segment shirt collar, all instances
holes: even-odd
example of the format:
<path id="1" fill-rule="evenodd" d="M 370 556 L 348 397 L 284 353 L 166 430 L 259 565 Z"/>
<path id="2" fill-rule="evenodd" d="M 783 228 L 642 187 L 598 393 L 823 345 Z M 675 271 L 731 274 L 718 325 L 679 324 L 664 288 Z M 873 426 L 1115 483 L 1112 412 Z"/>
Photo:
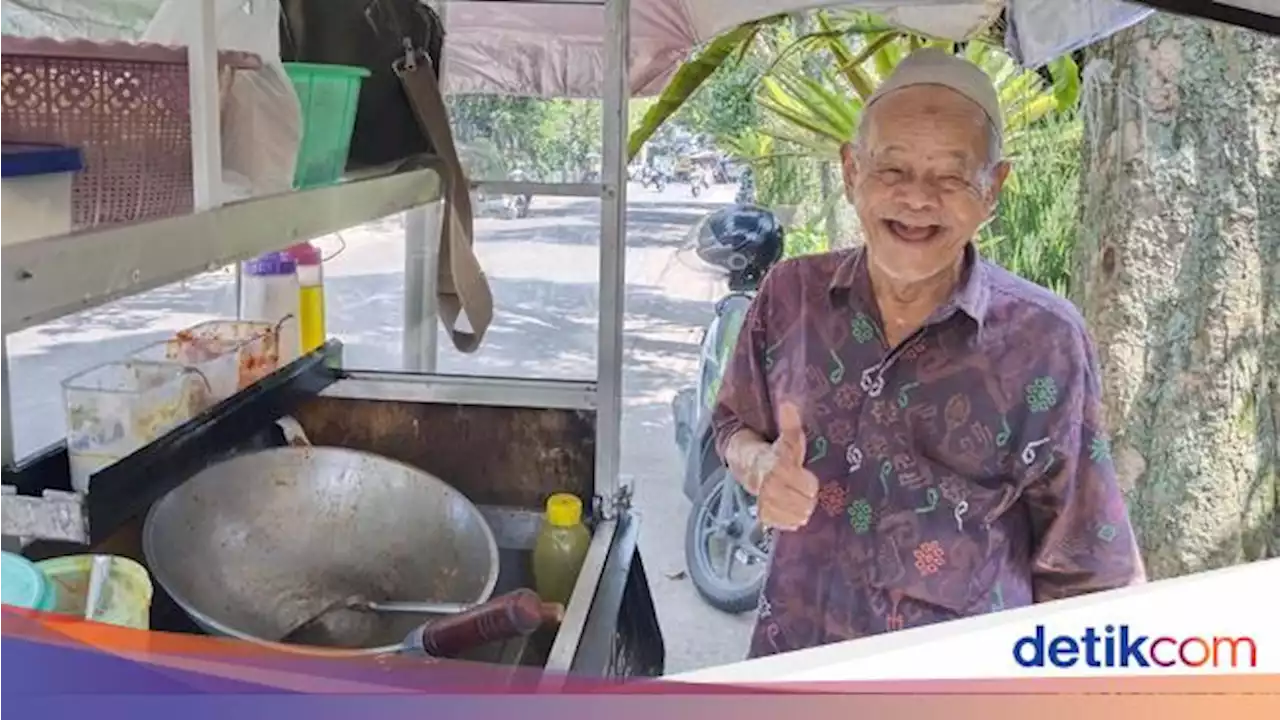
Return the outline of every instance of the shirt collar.
<path id="1" fill-rule="evenodd" d="M 990 279 L 984 262 L 971 241 L 964 249 L 964 266 L 960 283 L 949 300 L 943 307 L 944 312 L 950 307 L 958 308 L 975 321 L 981 331 L 986 318 L 990 296 Z M 838 294 L 852 293 L 855 298 L 869 307 L 875 307 L 867 265 L 865 245 L 852 250 L 837 267 L 830 284 L 829 290 L 833 298 Z"/>

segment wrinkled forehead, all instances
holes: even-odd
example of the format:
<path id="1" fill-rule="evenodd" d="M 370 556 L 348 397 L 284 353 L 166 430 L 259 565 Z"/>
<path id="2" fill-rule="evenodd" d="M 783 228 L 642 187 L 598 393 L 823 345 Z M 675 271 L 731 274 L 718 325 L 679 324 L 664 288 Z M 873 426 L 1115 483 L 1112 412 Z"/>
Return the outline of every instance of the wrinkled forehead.
<path id="1" fill-rule="evenodd" d="M 862 138 L 865 149 L 874 156 L 886 153 L 925 153 L 942 157 L 955 156 L 967 160 L 980 160 L 986 156 L 990 139 L 990 123 L 981 106 L 959 93 L 941 85 L 915 85 L 891 92 L 881 98 L 864 111 L 861 121 Z"/>

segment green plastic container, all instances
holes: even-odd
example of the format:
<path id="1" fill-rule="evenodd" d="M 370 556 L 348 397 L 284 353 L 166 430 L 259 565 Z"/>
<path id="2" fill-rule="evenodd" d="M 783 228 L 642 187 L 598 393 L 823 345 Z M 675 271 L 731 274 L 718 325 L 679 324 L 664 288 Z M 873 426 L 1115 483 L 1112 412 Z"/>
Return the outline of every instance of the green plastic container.
<path id="1" fill-rule="evenodd" d="M 303 124 L 294 182 L 295 189 L 305 189 L 332 184 L 341 179 L 347 161 L 357 110 L 359 95 L 363 79 L 372 73 L 364 67 L 299 63 L 284 63 L 284 67 L 292 82 L 299 99 Z"/>
<path id="2" fill-rule="evenodd" d="M 2 580 L 3 604 L 25 609 L 47 612 L 53 610 L 57 603 L 56 589 L 40 569 L 33 563 L 19 555 L 4 551 L 0 556 L 0 580 Z"/>

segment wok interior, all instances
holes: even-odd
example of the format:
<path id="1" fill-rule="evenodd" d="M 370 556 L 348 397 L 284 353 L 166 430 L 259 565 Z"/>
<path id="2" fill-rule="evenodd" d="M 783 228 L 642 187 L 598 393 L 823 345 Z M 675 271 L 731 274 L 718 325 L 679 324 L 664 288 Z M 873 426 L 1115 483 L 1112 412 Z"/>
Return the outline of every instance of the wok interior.
<path id="1" fill-rule="evenodd" d="M 273 642 L 336 601 L 355 595 L 371 600 L 478 602 L 488 599 L 498 574 L 496 547 L 483 517 L 463 495 L 428 473 L 373 455 L 337 448 L 280 448 L 243 455 L 206 469 L 157 503 L 146 525 L 146 549 L 153 574 L 175 600 L 200 622 Z M 399 643 L 425 616 L 340 610 L 325 614 L 313 631 L 297 639 L 302 643 L 346 648 L 376 648 Z"/>

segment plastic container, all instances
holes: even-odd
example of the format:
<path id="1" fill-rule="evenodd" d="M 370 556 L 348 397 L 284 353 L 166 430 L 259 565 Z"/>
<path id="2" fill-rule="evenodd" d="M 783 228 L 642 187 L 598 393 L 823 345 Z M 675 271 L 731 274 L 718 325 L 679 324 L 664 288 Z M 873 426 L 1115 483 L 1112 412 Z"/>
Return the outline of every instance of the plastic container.
<path id="1" fill-rule="evenodd" d="M 306 354 L 322 346 L 326 340 L 325 306 L 322 258 L 320 250 L 309 243 L 303 243 L 289 248 L 286 252 L 295 260 L 299 289 L 299 300 L 300 354 Z"/>
<path id="2" fill-rule="evenodd" d="M 179 365 L 129 360 L 102 364 L 69 378 L 63 382 L 67 429 L 67 444 L 72 488 L 81 493 L 88 493 L 90 477 L 182 424 L 213 404 L 212 387 L 199 371 Z"/>
<path id="3" fill-rule="evenodd" d="M 51 611 L 55 608 L 59 596 L 54 583 L 50 581 L 38 566 L 20 555 L 3 551 L 0 555 L 0 592 L 4 605 L 30 610 Z"/>
<path id="4" fill-rule="evenodd" d="M 275 252 L 260 257 L 244 264 L 242 278 L 242 317 L 246 320 L 267 323 L 277 328 L 278 363 L 282 365 L 290 363 L 299 356 L 300 295 L 295 261 L 285 253 Z"/>
<path id="5" fill-rule="evenodd" d="M 148 631 L 151 604 L 153 596 L 153 585 L 146 569 L 136 561 L 120 556 L 112 556 L 109 574 L 103 584 L 99 610 L 93 620 L 104 623 Z M 55 589 L 57 600 L 51 612 L 84 618 L 94 555 L 73 555 L 45 560 L 36 565 Z"/>
<path id="6" fill-rule="evenodd" d="M 548 499 L 543 523 L 536 540 L 533 555 L 533 576 L 538 595 L 546 602 L 567 604 L 581 570 L 590 542 L 590 533 L 582 522 L 582 502 L 577 496 L 566 493 L 557 493 Z"/>
<path id="7" fill-rule="evenodd" d="M 357 111 L 359 96 L 363 79 L 372 73 L 364 67 L 300 63 L 284 63 L 284 67 L 294 86 L 300 104 L 302 121 L 302 134 L 296 166 L 294 185 L 299 189 L 331 184 L 341 179 L 347 162 Z"/>
<path id="8" fill-rule="evenodd" d="M 264 322 L 217 320 L 196 325 L 178 332 L 168 340 L 149 345 L 131 355 L 131 359 L 175 364 L 199 370 L 208 381 L 211 389 L 213 402 L 221 402 L 276 370 L 279 365 L 279 340 L 277 327 Z"/>
<path id="9" fill-rule="evenodd" d="M 84 168 L 80 150 L 54 145 L 4 143 L 2 169 L 2 203 L 4 210 L 2 244 L 6 246 L 41 237 L 68 234 L 72 229 L 72 183 L 75 174 Z"/>

